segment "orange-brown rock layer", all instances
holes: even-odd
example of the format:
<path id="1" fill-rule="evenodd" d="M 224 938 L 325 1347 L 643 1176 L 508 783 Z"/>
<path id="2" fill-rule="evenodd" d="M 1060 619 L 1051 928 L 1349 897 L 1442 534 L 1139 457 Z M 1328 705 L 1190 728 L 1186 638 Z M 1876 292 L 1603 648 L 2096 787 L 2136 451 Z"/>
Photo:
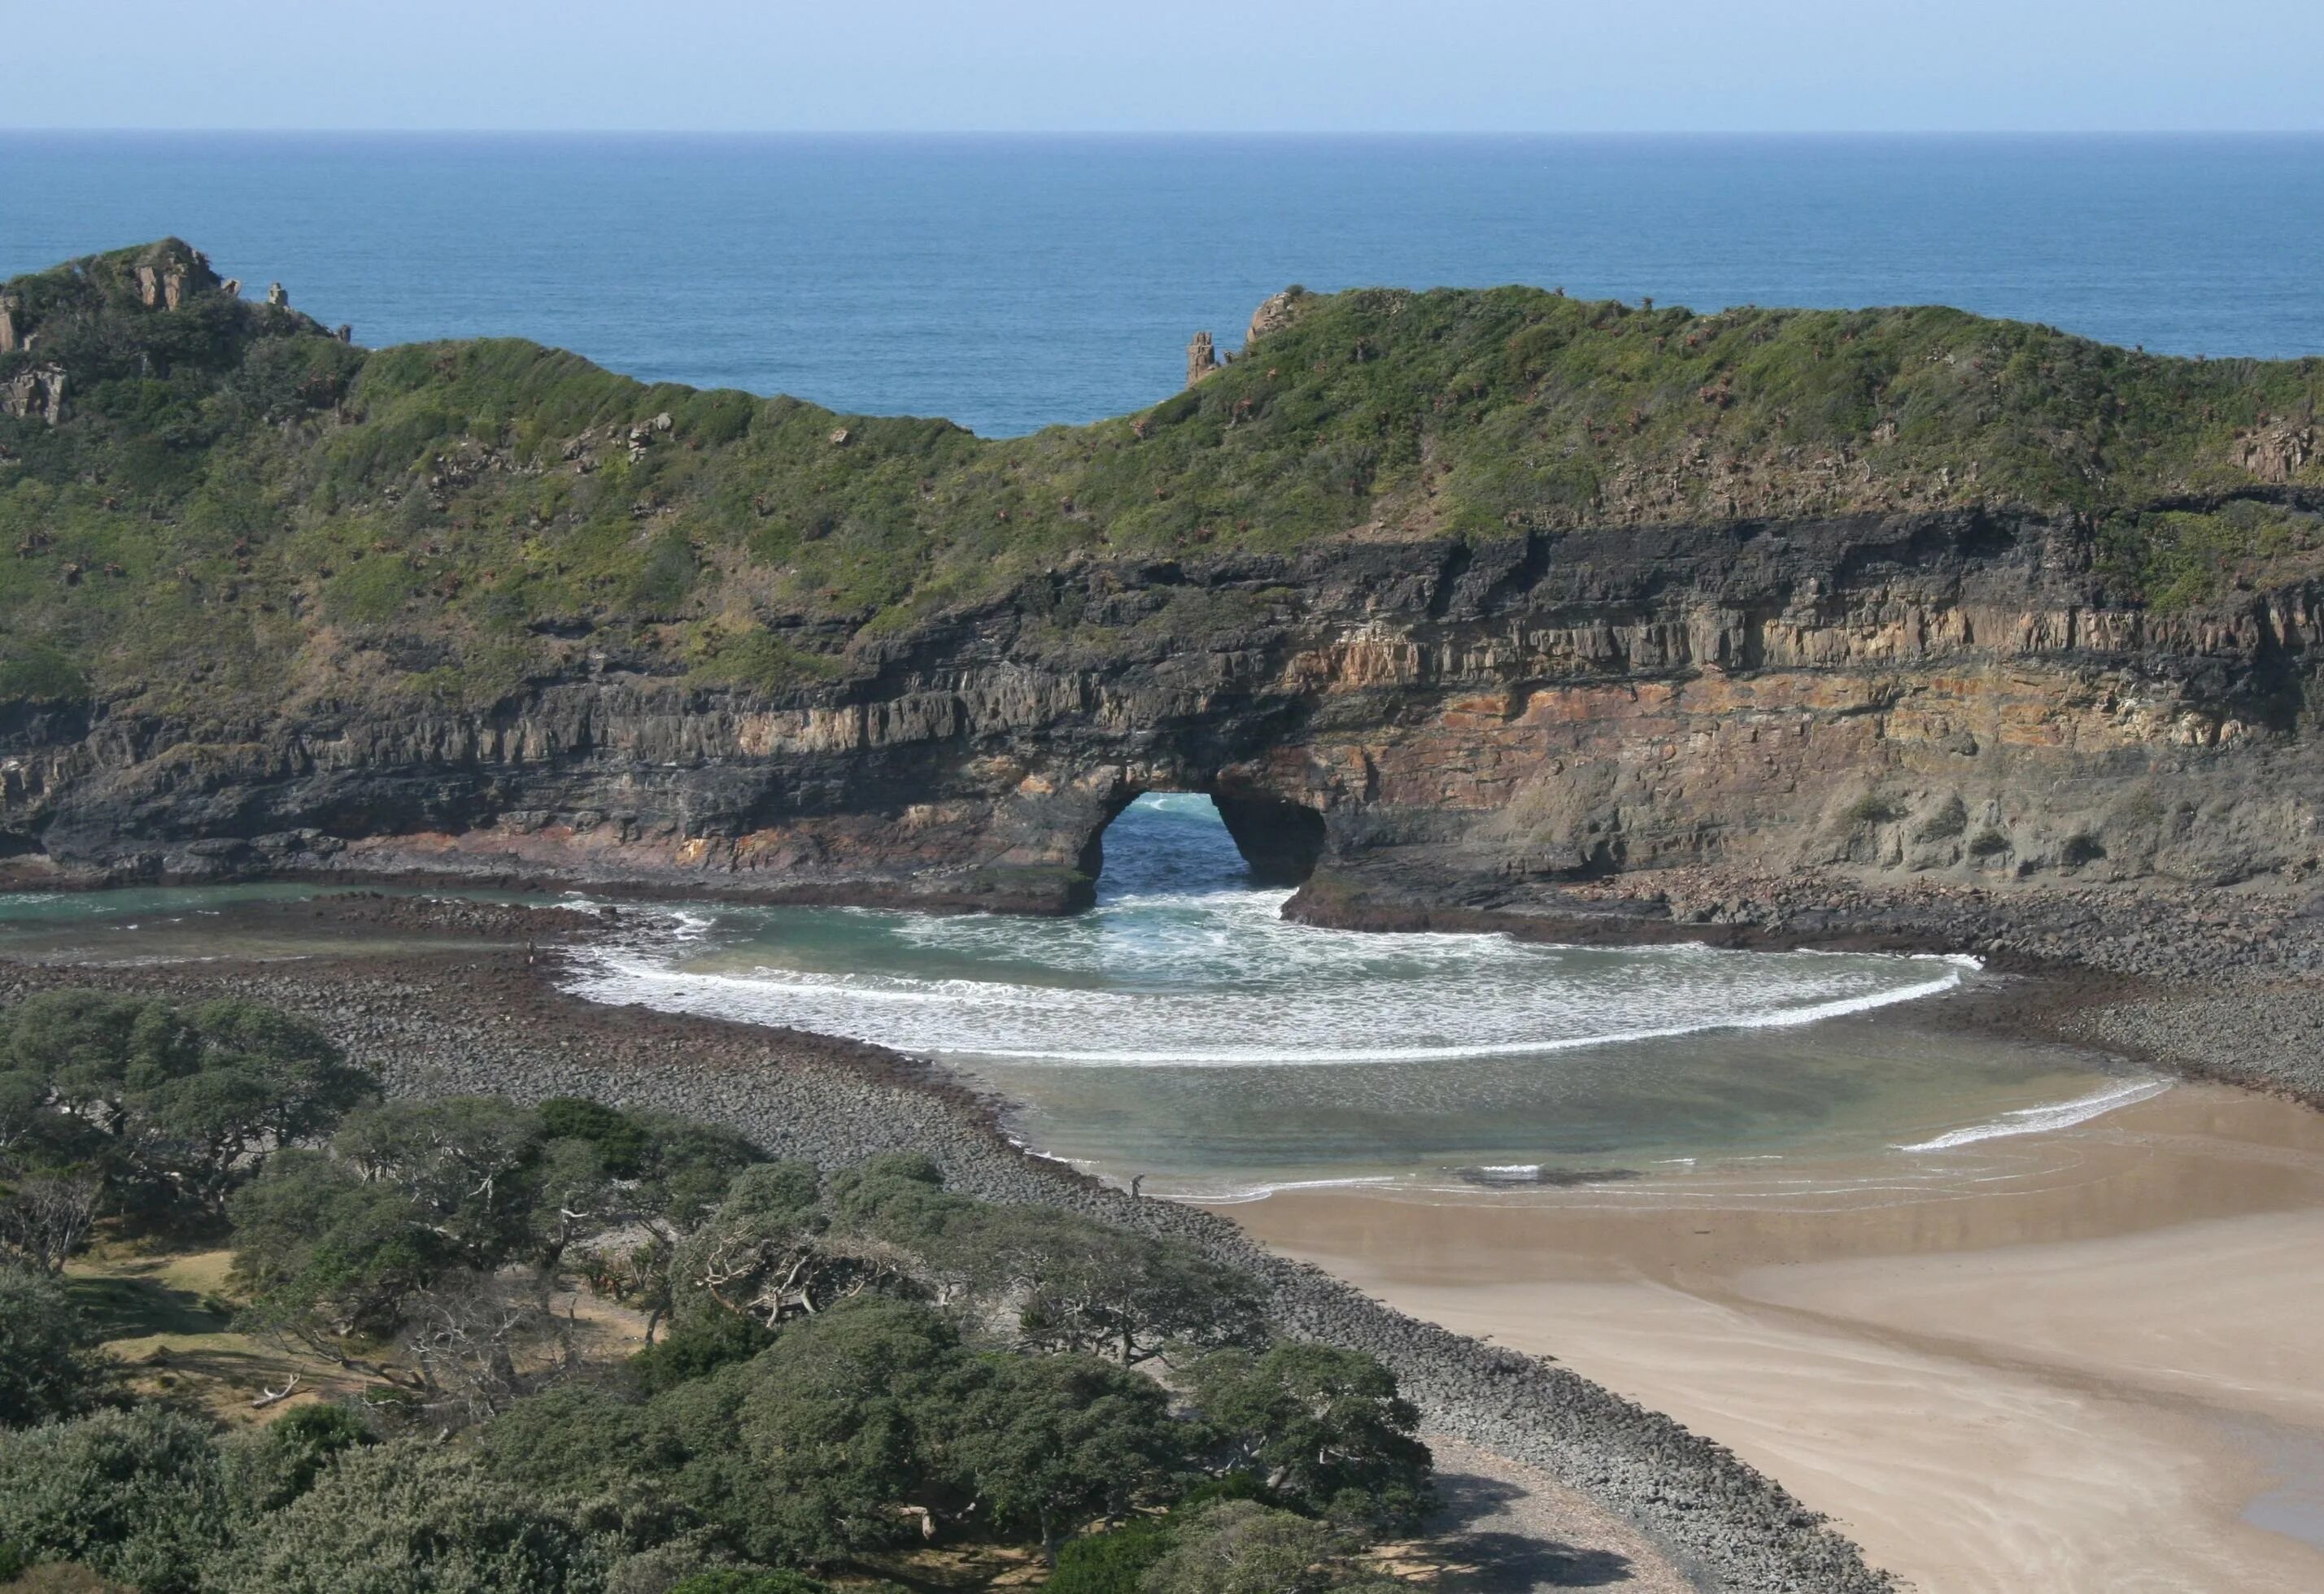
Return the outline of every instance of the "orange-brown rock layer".
<path id="1" fill-rule="evenodd" d="M 1529 536 L 1494 545 L 1349 540 L 1288 557 L 1232 556 L 1206 566 L 1083 564 L 1049 574 L 1045 586 L 882 644 L 855 677 L 779 696 L 702 690 L 609 657 L 591 675 L 541 681 L 487 711 L 374 718 L 316 712 L 210 728 L 19 706 L 0 721 L 0 843 L 19 881 L 226 877 L 272 872 L 527 880 L 779 898 L 1061 911 L 1086 900 L 1106 823 L 1144 789 L 1210 791 L 1248 856 L 1271 879 L 1314 879 L 1311 910 L 1368 900 L 1479 910 L 1571 882 L 1696 865 L 1770 872 L 1843 869 L 1877 881 L 2301 884 L 2324 855 L 2316 706 L 2324 589 L 2240 592 L 2206 610 L 2163 613 L 2110 600 L 2087 530 L 2068 521 L 1952 511 L 1932 514 Z M 1066 595 L 1082 622 L 1069 631 L 1044 622 Z"/>

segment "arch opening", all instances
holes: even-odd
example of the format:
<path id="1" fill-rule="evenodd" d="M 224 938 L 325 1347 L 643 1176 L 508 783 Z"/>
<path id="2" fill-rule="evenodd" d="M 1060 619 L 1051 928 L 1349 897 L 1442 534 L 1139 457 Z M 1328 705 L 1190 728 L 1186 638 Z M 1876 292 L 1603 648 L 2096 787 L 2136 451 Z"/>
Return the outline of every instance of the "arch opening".
<path id="1" fill-rule="evenodd" d="M 1234 885 L 1294 887 L 1305 883 L 1321 856 L 1326 841 L 1323 816 L 1311 809 L 1271 796 L 1227 790 L 1150 788 L 1130 792 L 1087 843 L 1082 867 L 1097 897 L 1138 890 L 1209 888 Z"/>

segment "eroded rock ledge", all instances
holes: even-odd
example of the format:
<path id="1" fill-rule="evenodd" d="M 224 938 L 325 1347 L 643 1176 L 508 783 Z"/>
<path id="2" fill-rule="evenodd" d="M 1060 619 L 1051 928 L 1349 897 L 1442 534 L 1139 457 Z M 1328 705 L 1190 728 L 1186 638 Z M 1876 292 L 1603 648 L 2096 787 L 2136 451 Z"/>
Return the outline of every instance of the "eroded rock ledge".
<path id="1" fill-rule="evenodd" d="M 2301 890 L 2319 864 L 2319 759 L 2314 723 L 2324 583 L 2250 592 L 2175 613 L 2108 603 L 2089 532 L 2070 520 L 1971 511 L 1526 536 L 1492 545 L 1340 539 L 1291 557 L 1224 556 L 1205 563 L 1074 563 L 1000 601 L 865 648 L 856 675 L 782 695 L 701 689 L 613 654 L 531 686 L 484 713 L 284 711 L 203 731 L 148 717 L 17 706 L 0 720 L 0 838 L 11 882 L 54 884 L 290 873 L 515 880 L 767 898 L 1064 912 L 1087 901 L 1106 824 L 1143 790 L 1210 792 L 1246 854 L 1268 880 L 1305 884 L 1301 910 L 1342 923 L 1424 908 L 1492 911 L 1572 884 L 1668 869 L 1844 870 L 1868 887 L 1944 881 L 2011 887 L 2231 883 Z"/>

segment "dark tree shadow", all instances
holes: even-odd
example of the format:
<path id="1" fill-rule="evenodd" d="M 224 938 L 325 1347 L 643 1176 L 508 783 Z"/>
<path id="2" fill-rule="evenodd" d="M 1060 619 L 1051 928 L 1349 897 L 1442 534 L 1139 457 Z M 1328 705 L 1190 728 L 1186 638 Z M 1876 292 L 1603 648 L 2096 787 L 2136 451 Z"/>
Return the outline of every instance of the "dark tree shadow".
<path id="1" fill-rule="evenodd" d="M 1533 1594 L 1534 1590 L 1609 1587 L 1630 1581 L 1634 1572 L 1629 1558 L 1617 1552 L 1582 1546 L 1524 1530 L 1524 1503 L 1533 1497 L 1527 1490 L 1501 1480 L 1449 1470 L 1436 1476 L 1440 1506 L 1428 1534 L 1414 1543 L 1414 1549 L 1441 1568 L 1435 1587 L 1444 1594 Z"/>

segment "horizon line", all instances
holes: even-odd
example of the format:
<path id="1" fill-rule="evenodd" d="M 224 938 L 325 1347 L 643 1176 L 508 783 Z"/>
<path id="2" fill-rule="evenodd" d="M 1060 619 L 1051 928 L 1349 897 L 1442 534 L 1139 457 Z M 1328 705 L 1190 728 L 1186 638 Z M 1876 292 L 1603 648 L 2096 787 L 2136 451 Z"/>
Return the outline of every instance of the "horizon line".
<path id="1" fill-rule="evenodd" d="M 245 126 L 197 124 L 0 125 L 0 136 L 120 135 L 523 137 L 973 139 L 1323 139 L 1375 140 L 1488 138 L 1797 139 L 1891 138 L 1941 139 L 2226 138 L 2324 137 L 2324 124 L 2310 127 L 1863 128 L 1423 128 L 1403 129 L 1287 128 L 829 128 L 379 126 Z"/>

